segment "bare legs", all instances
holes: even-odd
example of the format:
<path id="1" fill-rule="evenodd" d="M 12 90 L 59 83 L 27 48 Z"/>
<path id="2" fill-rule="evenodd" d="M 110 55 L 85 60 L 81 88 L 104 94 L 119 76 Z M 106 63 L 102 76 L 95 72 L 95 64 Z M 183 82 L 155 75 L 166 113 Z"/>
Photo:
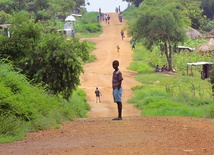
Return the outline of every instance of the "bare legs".
<path id="1" fill-rule="evenodd" d="M 122 120 L 122 103 L 121 102 L 117 102 L 118 113 L 118 117 L 113 119 L 114 120 Z"/>

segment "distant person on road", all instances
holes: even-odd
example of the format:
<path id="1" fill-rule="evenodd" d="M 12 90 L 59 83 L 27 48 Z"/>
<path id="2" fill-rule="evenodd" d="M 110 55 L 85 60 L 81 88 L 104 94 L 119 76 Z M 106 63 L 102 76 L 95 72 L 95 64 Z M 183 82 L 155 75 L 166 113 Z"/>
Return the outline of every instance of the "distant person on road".
<path id="1" fill-rule="evenodd" d="M 109 15 L 107 16 L 108 24 L 110 23 L 110 16 Z"/>
<path id="2" fill-rule="evenodd" d="M 106 13 L 105 16 L 106 24 L 108 21 L 108 15 Z"/>
<path id="3" fill-rule="evenodd" d="M 124 36 L 125 38 L 124 31 L 122 29 L 121 32 L 120 32 L 122 40 L 123 40 Z"/>
<path id="4" fill-rule="evenodd" d="M 135 41 L 133 39 L 132 44 L 132 50 L 135 49 Z"/>
<path id="5" fill-rule="evenodd" d="M 100 91 L 99 92 L 98 86 L 95 91 L 96 97 L 96 104 L 99 100 L 99 103 L 101 103 L 100 95 L 101 97 L 102 95 Z"/>
<path id="6" fill-rule="evenodd" d="M 121 88 L 122 81 L 123 79 L 122 74 L 118 67 L 119 67 L 119 62 L 118 60 L 114 60 L 112 64 L 112 65 L 114 69 L 112 80 L 113 96 L 114 102 L 118 103 L 117 104 L 118 112 L 118 117 L 117 117 L 111 120 L 122 120 L 122 86 Z"/>
<path id="7" fill-rule="evenodd" d="M 115 47 L 117 48 L 117 52 L 119 52 L 120 48 L 120 46 L 118 45 Z"/>
<path id="8" fill-rule="evenodd" d="M 119 15 L 119 21 L 122 22 L 122 19 L 123 17 L 121 13 Z"/>

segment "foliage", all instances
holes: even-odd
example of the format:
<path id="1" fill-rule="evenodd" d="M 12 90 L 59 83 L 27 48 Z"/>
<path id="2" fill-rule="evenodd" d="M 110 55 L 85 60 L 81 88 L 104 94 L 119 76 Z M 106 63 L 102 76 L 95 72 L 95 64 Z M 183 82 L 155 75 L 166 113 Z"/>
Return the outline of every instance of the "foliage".
<path id="1" fill-rule="evenodd" d="M 131 5 L 129 6 L 128 7 L 123 13 L 123 15 L 125 18 L 126 19 L 130 22 L 131 18 L 132 20 L 135 15 L 137 10 L 137 8 L 132 5 Z"/>
<path id="2" fill-rule="evenodd" d="M 182 51 L 179 53 L 173 53 L 173 58 L 172 65 L 173 69 L 175 69 L 181 73 L 185 75 L 186 75 L 186 65 L 187 63 L 205 61 L 212 62 L 212 56 L 208 55 L 204 55 L 202 56 L 197 52 L 198 47 L 205 43 L 207 41 L 204 39 L 195 39 L 187 38 L 183 44 L 179 44 L 177 45 L 185 46 L 189 47 L 196 48 L 196 51 L 190 52 L 187 50 Z M 149 52 L 149 60 L 150 64 L 154 69 L 157 64 L 162 65 L 167 64 L 167 61 L 160 51 L 159 47 L 155 47 L 154 49 L 153 47 L 153 52 Z M 198 68 L 198 67 L 193 67 L 199 74 L 201 69 Z M 145 50 L 145 49 L 143 51 L 147 52 Z M 137 54 L 140 55 L 140 54 L 141 53 Z"/>
<path id="3" fill-rule="evenodd" d="M 70 10 L 75 7 L 76 3 L 72 0 L 59 0 L 61 1 L 53 0 L 33 0 L 23 1 L 19 1 L 3 0 L 5 1 L 0 1 L 0 9 L 9 14 L 11 14 L 14 12 L 26 11 L 30 13 L 31 17 L 35 19 L 35 21 L 51 19 L 49 18 L 55 18 L 56 16 L 63 15 L 70 13 Z"/>
<path id="4" fill-rule="evenodd" d="M 138 40 L 138 41 L 142 40 L 144 44 L 148 49 L 153 49 L 151 48 L 155 45 L 163 44 L 164 48 L 164 53 L 168 62 L 169 70 L 172 70 L 172 58 L 173 46 L 177 44 L 179 42 L 183 42 L 185 37 L 185 32 L 184 28 L 187 26 L 186 24 L 188 20 L 187 19 L 184 15 L 179 8 L 181 7 L 179 3 L 176 3 L 172 2 L 168 3 L 168 1 L 158 1 L 158 2 L 154 0 L 150 1 L 145 0 L 139 8 L 135 22 L 130 24 L 129 34 L 131 34 L 132 38 Z"/>
<path id="5" fill-rule="evenodd" d="M 42 36 L 41 41 L 38 45 L 35 51 L 29 58 L 26 62 L 29 64 L 23 68 L 27 71 L 27 75 L 37 83 L 41 82 L 41 81 L 48 85 L 52 93 L 57 94 L 63 93 L 62 94 L 64 98 L 68 99 L 72 92 L 79 84 L 79 75 L 83 72 L 82 63 L 89 59 L 89 55 L 86 42 L 81 42 L 76 38 L 69 41 L 63 39 L 63 37 L 53 34 L 46 34 Z"/>
<path id="6" fill-rule="evenodd" d="M 205 24 L 202 28 L 203 31 L 209 32 L 214 29 L 214 20 L 208 20 L 207 24 Z"/>
<path id="7" fill-rule="evenodd" d="M 4 12 L 5 11 L 0 11 L 0 24 L 6 24 L 10 22 L 11 15 Z"/>
<path id="8" fill-rule="evenodd" d="M 84 31 L 91 33 L 92 33 L 96 32 L 101 31 L 102 28 L 100 24 L 96 23 L 87 23 L 89 24 L 84 24 L 81 30 L 79 31 L 82 32 L 86 32 Z"/>
<path id="9" fill-rule="evenodd" d="M 25 77 L 19 73 L 15 72 L 12 65 L 1 61 L 0 66 L 0 117 L 0 138 L 0 142 L 4 142 L 13 141 L 18 139 L 22 139 L 26 132 L 30 131 L 34 131 L 42 129 L 45 129 L 56 126 L 63 121 L 70 120 L 76 117 L 86 117 L 86 113 L 90 108 L 86 101 L 86 95 L 83 90 L 77 89 L 70 98 L 70 101 L 64 100 L 46 93 L 44 88 L 40 86 L 32 86 Z"/>
<path id="10" fill-rule="evenodd" d="M 49 86 L 48 87 L 51 93 L 58 94 L 62 94 L 64 98 L 68 99 L 72 92 L 76 87 L 79 83 L 79 76 L 83 70 L 82 67 L 82 63 L 87 61 L 89 58 L 89 53 L 87 49 L 87 42 L 81 42 L 76 38 L 70 40 L 66 40 L 64 36 L 61 36 L 56 33 L 49 33 L 45 34 L 41 24 L 39 22 L 35 23 L 29 19 L 28 13 L 23 11 L 14 15 L 13 27 L 10 28 L 11 34 L 11 38 L 3 37 L 5 36 L 0 37 L 0 43 L 2 47 L 0 50 L 1 57 L 5 58 L 9 57 L 17 68 L 35 83 L 42 83 Z"/>
<path id="11" fill-rule="evenodd" d="M 201 9 L 201 0 L 177 0 L 177 2 L 182 4 L 182 8 L 180 8 L 185 16 L 186 16 L 190 19 L 191 23 L 191 27 L 193 27 L 195 29 L 199 29 L 202 25 L 205 19 L 206 19 L 204 15 L 203 17 L 203 9 Z"/>
<path id="12" fill-rule="evenodd" d="M 97 22 L 97 18 L 98 12 L 85 12 L 80 20 L 78 21 L 77 26 L 77 30 L 75 31 L 82 33 L 91 33 L 102 32 L 102 27 L 99 22 L 98 24 Z"/>
<path id="13" fill-rule="evenodd" d="M 159 47 L 154 47 L 152 52 L 148 51 L 143 47 L 139 44 L 134 51 L 133 57 L 134 61 L 130 64 L 129 68 L 140 73 L 135 77 L 137 81 L 141 82 L 142 84 L 132 88 L 134 92 L 134 96 L 128 101 L 134 104 L 137 108 L 141 110 L 141 114 L 147 116 L 182 116 L 201 117 L 214 118 L 214 103 L 213 101 L 211 85 L 208 80 L 201 80 L 200 76 L 200 72 L 201 68 L 195 67 L 193 73 L 194 71 L 194 76 L 186 76 L 186 62 L 211 61 L 212 57 L 207 55 L 201 56 L 199 53 L 195 52 L 182 51 L 180 54 L 174 52 L 173 59 L 173 66 L 181 66 L 177 68 L 178 73 L 174 73 L 168 72 L 164 73 L 160 72 L 154 72 L 156 64 L 166 64 L 166 59 L 159 53 Z M 192 47 L 196 47 L 204 43 L 206 41 L 203 39 L 189 39 L 184 42 L 183 46 L 184 45 Z M 154 68 L 150 69 L 146 70 L 146 68 Z"/>

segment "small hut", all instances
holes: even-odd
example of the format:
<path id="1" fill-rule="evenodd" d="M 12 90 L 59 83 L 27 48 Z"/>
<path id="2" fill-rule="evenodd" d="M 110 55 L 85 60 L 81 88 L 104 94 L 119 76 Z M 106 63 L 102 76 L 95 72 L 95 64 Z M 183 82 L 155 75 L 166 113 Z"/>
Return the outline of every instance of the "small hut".
<path id="1" fill-rule="evenodd" d="M 191 38 L 194 39 L 202 38 L 202 34 L 198 31 L 195 29 L 191 27 L 190 27 L 186 29 L 186 35 Z"/>
<path id="2" fill-rule="evenodd" d="M 193 73 L 192 66 L 197 66 L 202 65 L 201 74 L 201 79 L 209 78 L 210 76 L 210 72 L 212 68 L 213 63 L 211 62 L 197 62 L 193 63 L 187 63 L 187 75 L 189 75 L 188 70 L 189 72 L 189 65 L 191 67 L 190 70 L 191 73 L 189 74 L 193 76 Z"/>
<path id="3" fill-rule="evenodd" d="M 206 54 L 210 54 L 210 55 L 214 54 L 214 38 L 210 38 L 212 39 L 208 39 L 210 40 L 204 44 L 203 45 L 199 47 L 199 53 L 202 55 Z"/>
<path id="4" fill-rule="evenodd" d="M 11 24 L 1 24 L 0 27 L 0 34 L 7 35 L 9 37 L 10 37 L 10 33 L 9 29 L 11 26 Z"/>

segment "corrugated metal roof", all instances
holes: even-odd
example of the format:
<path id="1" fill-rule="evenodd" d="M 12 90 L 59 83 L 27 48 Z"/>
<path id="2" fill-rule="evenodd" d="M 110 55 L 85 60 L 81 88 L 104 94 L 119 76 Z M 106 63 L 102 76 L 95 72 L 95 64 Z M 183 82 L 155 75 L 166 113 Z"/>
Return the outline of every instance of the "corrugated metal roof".
<path id="1" fill-rule="evenodd" d="M 209 64 L 214 64 L 211 62 L 197 62 L 193 63 L 187 63 L 187 65 L 191 66 L 195 66 Z"/>

